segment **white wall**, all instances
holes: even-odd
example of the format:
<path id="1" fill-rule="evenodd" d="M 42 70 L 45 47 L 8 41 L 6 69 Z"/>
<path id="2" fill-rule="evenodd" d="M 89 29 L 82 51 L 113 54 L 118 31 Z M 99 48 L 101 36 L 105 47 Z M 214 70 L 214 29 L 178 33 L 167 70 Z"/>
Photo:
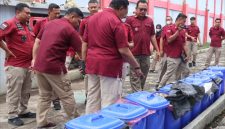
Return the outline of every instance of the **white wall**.
<path id="1" fill-rule="evenodd" d="M 165 25 L 166 11 L 166 9 L 162 8 L 155 7 L 154 10 L 154 23 L 155 27 L 157 24 L 161 24 L 163 27 Z"/>
<path id="2" fill-rule="evenodd" d="M 209 0 L 208 3 L 209 14 L 210 13 L 214 13 L 214 3 L 215 5 L 214 0 Z M 201 4 L 201 3 L 200 2 L 200 4 Z"/>
<path id="3" fill-rule="evenodd" d="M 170 3 L 178 4 L 182 5 L 183 4 L 183 0 L 169 0 L 172 2 Z"/>
<path id="4" fill-rule="evenodd" d="M 135 3 L 131 3 L 130 1 L 129 5 L 128 9 L 129 7 L 128 12 L 128 16 L 134 15 L 133 14 L 134 10 L 135 12 L 136 4 Z"/>
<path id="5" fill-rule="evenodd" d="M 205 10 L 206 6 L 206 0 L 199 0 L 199 2 L 198 6 L 199 10 Z M 211 1 L 213 0 L 208 0 Z"/>
<path id="6" fill-rule="evenodd" d="M 210 42 L 211 40 L 209 36 L 209 31 L 210 29 L 213 25 L 213 18 L 211 17 L 209 17 L 208 21 L 208 25 L 207 38 L 207 42 Z"/>
<path id="7" fill-rule="evenodd" d="M 216 0 L 216 14 L 220 14 L 221 10 L 221 0 Z M 225 4 L 224 2 L 223 4 Z"/>
<path id="8" fill-rule="evenodd" d="M 186 2 L 190 8 L 196 8 L 196 0 L 186 0 Z"/>
<path id="9" fill-rule="evenodd" d="M 201 33 L 200 34 L 200 38 L 203 39 L 204 31 L 204 16 L 198 15 L 198 20 L 197 24 L 199 28 Z"/>

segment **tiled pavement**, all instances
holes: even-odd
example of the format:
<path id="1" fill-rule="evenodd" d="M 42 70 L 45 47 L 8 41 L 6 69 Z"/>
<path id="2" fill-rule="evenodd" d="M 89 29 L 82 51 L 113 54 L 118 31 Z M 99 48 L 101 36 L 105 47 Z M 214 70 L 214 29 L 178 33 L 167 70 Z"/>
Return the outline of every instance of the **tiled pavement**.
<path id="1" fill-rule="evenodd" d="M 7 123 L 7 108 L 5 100 L 5 96 L 0 96 L 0 129 L 36 129 L 36 124 L 35 119 L 24 119 L 25 123 L 25 125 L 20 127 L 16 127 L 12 126 Z M 75 98 L 77 102 L 78 110 L 80 114 L 83 114 L 84 112 L 85 107 L 84 102 L 85 99 L 83 81 L 81 80 L 77 81 L 72 83 L 72 89 L 74 90 L 75 94 Z M 65 121 L 65 120 L 63 116 L 63 110 L 59 111 L 55 111 L 51 109 L 48 115 L 50 121 L 57 123 L 58 123 L 58 126 L 53 129 L 64 129 L 63 124 Z M 204 52 L 203 52 L 198 55 L 197 65 L 198 66 L 191 69 L 192 73 L 196 72 L 203 69 L 207 53 L 206 51 Z M 157 78 L 157 73 L 149 73 L 147 78 L 145 90 L 150 90 L 150 91 L 154 89 L 155 81 Z M 37 89 L 33 89 L 31 98 L 29 102 L 29 109 L 35 112 L 36 111 L 38 96 L 38 91 Z M 126 80 L 126 85 L 124 88 L 124 92 L 123 90 L 124 95 L 131 92 L 131 89 L 129 85 L 129 77 L 127 77 Z M 225 66 L 225 50 L 224 52 L 223 50 L 221 59 L 220 64 L 221 65 Z M 225 129 L 225 127 L 222 126 L 218 129 Z M 223 123 L 220 125 L 225 125 L 225 119 Z M 170 79 L 170 81 L 173 81 L 173 79 Z"/>

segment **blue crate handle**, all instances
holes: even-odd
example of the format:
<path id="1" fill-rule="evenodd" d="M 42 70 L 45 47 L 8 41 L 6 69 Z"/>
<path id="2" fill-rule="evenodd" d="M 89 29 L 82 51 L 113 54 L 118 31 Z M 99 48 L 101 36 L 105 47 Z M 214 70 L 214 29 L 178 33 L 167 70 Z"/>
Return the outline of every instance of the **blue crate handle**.
<path id="1" fill-rule="evenodd" d="M 129 107 L 125 105 L 119 104 L 115 106 L 126 109 L 129 109 Z"/>
<path id="2" fill-rule="evenodd" d="M 92 117 L 88 120 L 91 122 L 92 122 L 105 118 L 101 115 L 99 115 L 97 116 Z"/>
<path id="3" fill-rule="evenodd" d="M 152 93 L 148 96 L 147 97 L 148 100 L 151 99 L 156 96 L 155 94 L 159 93 L 163 93 L 168 95 L 168 92 L 162 91 L 157 91 L 153 93 Z"/>

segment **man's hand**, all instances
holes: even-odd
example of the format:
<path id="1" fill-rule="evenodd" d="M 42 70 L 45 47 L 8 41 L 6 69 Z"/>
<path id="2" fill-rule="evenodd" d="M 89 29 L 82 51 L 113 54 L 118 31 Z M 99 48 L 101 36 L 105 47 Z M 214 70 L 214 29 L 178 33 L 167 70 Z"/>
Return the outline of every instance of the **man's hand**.
<path id="1" fill-rule="evenodd" d="M 6 59 L 9 59 L 7 58 L 11 56 L 15 58 L 17 57 L 13 54 L 15 53 L 13 53 L 9 50 L 7 51 L 6 52 Z"/>
<path id="2" fill-rule="evenodd" d="M 197 41 L 195 37 L 191 37 L 191 39 L 194 43 L 195 42 Z"/>
<path id="3" fill-rule="evenodd" d="M 191 60 L 191 56 L 188 55 L 187 57 L 186 55 L 185 62 L 189 62 L 187 61 Z"/>
<path id="4" fill-rule="evenodd" d="M 139 78 L 144 78 L 144 74 L 142 72 L 140 68 L 135 68 L 135 72 L 136 76 L 141 77 Z"/>

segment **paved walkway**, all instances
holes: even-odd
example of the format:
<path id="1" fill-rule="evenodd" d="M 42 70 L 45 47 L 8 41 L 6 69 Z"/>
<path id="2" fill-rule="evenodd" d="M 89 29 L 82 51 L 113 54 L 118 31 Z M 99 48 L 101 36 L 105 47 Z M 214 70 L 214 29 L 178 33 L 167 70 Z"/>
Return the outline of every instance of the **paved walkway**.
<path id="1" fill-rule="evenodd" d="M 25 123 L 25 125 L 20 127 L 16 127 L 12 126 L 7 123 L 7 106 L 5 100 L 5 96 L 0 96 L 0 129 L 36 129 L 36 124 L 35 119 L 24 119 Z M 72 83 L 72 89 L 74 90 L 76 102 L 77 102 L 78 110 L 80 114 L 84 114 L 85 105 L 84 104 L 85 97 L 84 90 L 83 81 L 81 80 L 77 81 Z M 49 120 L 53 122 L 58 123 L 57 127 L 53 128 L 56 129 L 62 129 L 64 128 L 63 125 L 65 122 L 63 115 L 64 114 L 63 110 L 59 111 L 54 111 L 51 107 L 49 114 L 48 113 Z M 204 51 L 198 55 L 197 66 L 197 67 L 192 68 L 191 71 L 193 73 L 203 69 L 206 57 L 206 51 Z M 34 112 L 36 111 L 37 104 L 38 98 L 38 91 L 37 89 L 33 89 L 31 98 L 29 102 L 29 109 Z M 149 91 L 153 90 L 155 83 L 156 77 L 157 79 L 157 73 L 149 73 L 148 77 L 147 78 L 145 90 L 149 90 Z M 126 80 L 126 85 L 124 88 L 124 92 L 123 90 L 124 95 L 131 92 L 131 90 L 129 82 L 129 77 L 127 77 Z M 225 52 L 223 51 L 220 64 L 225 66 Z M 169 80 L 172 81 L 173 81 L 173 79 Z M 225 129 L 225 127 L 224 125 L 224 129 Z M 223 128 L 218 128 L 221 129 Z M 225 121 L 224 124 L 225 125 Z"/>

